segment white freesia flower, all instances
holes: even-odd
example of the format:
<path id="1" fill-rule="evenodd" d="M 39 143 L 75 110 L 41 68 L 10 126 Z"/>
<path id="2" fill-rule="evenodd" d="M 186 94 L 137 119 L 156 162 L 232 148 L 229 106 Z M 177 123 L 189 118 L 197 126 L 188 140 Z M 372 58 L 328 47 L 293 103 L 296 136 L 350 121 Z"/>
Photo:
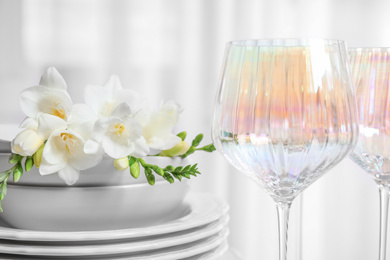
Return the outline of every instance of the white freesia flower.
<path id="1" fill-rule="evenodd" d="M 46 143 L 42 156 L 41 164 L 39 168 L 40 175 L 46 175 L 58 172 L 59 177 L 65 181 L 69 185 L 74 184 L 78 179 L 80 170 L 84 170 L 97 165 L 101 161 L 101 157 L 94 154 L 86 154 L 84 151 L 84 147 L 85 141 L 82 136 L 71 130 L 57 130 L 52 133 Z"/>
<path id="2" fill-rule="evenodd" d="M 67 86 L 64 80 L 55 68 L 52 67 L 47 69 L 45 73 L 41 76 L 40 85 L 28 88 L 20 94 L 20 105 L 22 110 L 28 117 L 36 119 L 39 114 L 42 113 L 53 115 L 66 120 L 72 108 L 72 101 L 66 90 Z"/>
<path id="3" fill-rule="evenodd" d="M 22 131 L 12 140 L 11 145 L 12 152 L 23 156 L 32 156 L 39 148 L 44 142 L 44 139 L 41 138 L 36 129 L 32 128 L 27 128 Z"/>
<path id="4" fill-rule="evenodd" d="M 132 155 L 140 157 L 145 156 L 149 153 L 149 149 L 142 135 L 142 127 L 138 121 L 131 117 L 131 109 L 127 103 L 122 103 L 112 112 L 110 117 L 104 117 L 98 120 L 95 124 L 92 136 L 86 143 L 85 146 L 84 151 L 89 154 L 99 154 L 102 148 L 106 154 L 115 159 L 117 159 Z"/>
<path id="5" fill-rule="evenodd" d="M 137 92 L 127 89 L 123 89 L 121 83 L 117 75 L 112 75 L 106 84 L 102 86 L 87 85 L 85 89 L 84 96 L 85 101 L 93 110 L 99 117 L 105 117 L 110 116 L 119 104 L 126 102 L 133 110 L 137 110 L 141 102 L 139 94 Z"/>
<path id="6" fill-rule="evenodd" d="M 141 110 L 137 113 L 136 118 L 141 124 L 143 128 L 143 135 L 149 147 L 153 149 L 166 150 L 171 148 L 180 142 L 181 138 L 173 134 L 172 131 L 178 120 L 180 113 L 180 106 L 176 103 L 172 101 L 164 103 L 158 111 L 152 113 L 148 113 L 143 110 Z"/>

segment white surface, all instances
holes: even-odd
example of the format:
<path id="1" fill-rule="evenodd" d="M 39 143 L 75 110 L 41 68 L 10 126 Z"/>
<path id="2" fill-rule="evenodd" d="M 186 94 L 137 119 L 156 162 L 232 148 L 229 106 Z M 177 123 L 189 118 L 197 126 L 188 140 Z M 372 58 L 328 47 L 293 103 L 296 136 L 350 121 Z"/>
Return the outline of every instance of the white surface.
<path id="1" fill-rule="evenodd" d="M 229 248 L 223 255 L 218 258 L 220 260 L 243 260 L 243 259 L 237 251 L 233 248 Z"/>

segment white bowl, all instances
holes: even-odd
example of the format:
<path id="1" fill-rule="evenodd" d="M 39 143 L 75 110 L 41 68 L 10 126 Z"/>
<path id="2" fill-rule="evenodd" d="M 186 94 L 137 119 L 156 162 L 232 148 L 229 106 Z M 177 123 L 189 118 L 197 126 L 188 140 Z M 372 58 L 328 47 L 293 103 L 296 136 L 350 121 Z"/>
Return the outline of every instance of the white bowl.
<path id="1" fill-rule="evenodd" d="M 140 167 L 140 175 L 138 179 L 134 179 L 130 174 L 129 169 L 122 171 L 117 171 L 113 165 L 113 159 L 105 155 L 102 161 L 97 166 L 80 172 L 80 179 L 71 187 L 101 186 L 124 185 L 142 183 L 146 183 L 147 181 L 142 167 Z M 29 172 L 25 172 L 18 182 L 14 184 L 12 177 L 7 182 L 11 184 L 24 185 L 52 186 L 59 187 L 69 187 L 64 181 L 59 178 L 57 173 L 44 176 L 40 176 L 38 168 L 33 167 Z M 156 157 L 150 156 L 144 158 L 145 162 L 151 164 L 155 164 L 163 168 L 169 165 L 178 166 L 185 166 L 191 163 L 191 161 L 187 159 L 164 157 Z M 12 167 L 14 165 L 9 164 L 8 161 L 10 154 L 6 153 L 0 153 L 0 171 L 4 171 Z M 156 182 L 161 181 L 166 181 L 161 177 L 155 174 L 156 178 Z M 176 183 L 178 180 L 174 179 Z"/>
<path id="2" fill-rule="evenodd" d="M 108 230 L 148 226 L 163 223 L 175 218 L 181 208 L 182 202 L 189 189 L 186 183 L 176 182 L 172 184 L 160 181 L 151 187 L 148 183 L 117 186 L 83 187 L 45 187 L 37 186 L 9 185 L 7 195 L 2 203 L 4 212 L 0 214 L 0 218 L 8 224 L 16 228 L 32 230 L 51 231 L 85 231 Z"/>
<path id="3" fill-rule="evenodd" d="M 0 214 L 0 218 L 8 224 L 16 228 L 49 231 L 78 231 L 109 230 L 144 226 L 162 223 L 172 218 L 175 213 L 175 209 L 179 208 L 190 187 L 183 178 L 182 182 L 176 180 L 171 184 L 156 174 L 156 182 L 153 187 L 148 184 L 142 168 L 139 178 L 135 180 L 128 169 L 123 172 L 115 170 L 112 158 L 104 157 L 102 162 L 93 168 L 80 172 L 80 178 L 74 186 L 69 186 L 55 174 L 41 176 L 35 167 L 29 172 L 25 172 L 17 183 L 13 183 L 12 176 L 8 181 L 8 192 L 2 203 L 4 212 Z M 178 158 L 174 159 L 166 157 L 147 157 L 144 161 L 164 167 L 170 165 L 176 166 L 189 164 L 189 161 Z M 0 171 L 6 170 L 11 166 L 8 162 L 9 154 L 0 154 Z"/>

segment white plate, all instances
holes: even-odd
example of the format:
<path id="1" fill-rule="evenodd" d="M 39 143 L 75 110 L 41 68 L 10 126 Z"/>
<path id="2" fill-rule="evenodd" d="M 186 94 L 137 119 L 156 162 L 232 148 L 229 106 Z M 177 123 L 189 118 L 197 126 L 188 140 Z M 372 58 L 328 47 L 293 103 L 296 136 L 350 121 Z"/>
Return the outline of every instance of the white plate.
<path id="1" fill-rule="evenodd" d="M 203 259 L 212 260 L 216 257 L 212 257 L 221 253 L 218 249 L 218 247 L 224 244 L 229 233 L 228 227 L 217 234 L 207 238 L 194 242 L 183 245 L 147 252 L 133 254 L 117 255 L 91 256 L 76 256 L 60 258 L 61 259 L 71 259 L 73 260 L 78 259 L 83 260 L 92 259 L 96 260 L 100 259 L 121 260 L 169 260 L 176 259 L 174 260 L 182 259 L 193 260 L 198 259 L 205 260 Z M 53 259 L 53 256 L 40 256 L 8 255 L 0 254 L 0 258 L 4 260 L 19 259 L 19 260 L 30 259 L 38 259 L 42 260 L 47 259 Z M 208 255 L 209 253 L 209 258 L 203 258 Z M 223 246 L 220 250 L 224 250 Z"/>
<path id="2" fill-rule="evenodd" d="M 102 241 L 124 239 L 137 238 L 158 235 L 187 230 L 193 228 L 208 224 L 218 219 L 222 216 L 227 213 L 229 207 L 224 201 L 210 194 L 198 193 L 190 193 L 184 201 L 183 205 L 182 212 L 177 218 L 167 223 L 149 227 L 125 229 L 100 231 L 66 232 L 60 232 L 40 231 L 17 229 L 0 225 L 0 239 L 31 241 L 66 241 L 70 242 L 75 241 Z"/>
<path id="3" fill-rule="evenodd" d="M 224 255 L 228 249 L 228 245 L 227 241 L 224 241 L 223 243 L 216 248 L 208 252 L 193 257 L 185 258 L 184 260 L 226 260 L 228 259 L 222 258 L 220 258 L 226 256 Z"/>
<path id="4" fill-rule="evenodd" d="M 204 226 L 184 231 L 167 234 L 156 237 L 152 237 L 140 240 L 115 240 L 109 242 L 105 241 L 98 243 L 90 244 L 86 244 L 82 242 L 65 243 L 63 242 L 56 243 L 44 242 L 36 243 L 16 241 L 5 240 L 0 243 L 0 252 L 10 254 L 22 255 L 49 256 L 93 256 L 107 255 L 124 254 L 147 251 L 148 251 L 182 245 L 210 237 L 216 234 L 226 227 L 228 220 L 228 216 L 224 216 L 223 218 Z"/>

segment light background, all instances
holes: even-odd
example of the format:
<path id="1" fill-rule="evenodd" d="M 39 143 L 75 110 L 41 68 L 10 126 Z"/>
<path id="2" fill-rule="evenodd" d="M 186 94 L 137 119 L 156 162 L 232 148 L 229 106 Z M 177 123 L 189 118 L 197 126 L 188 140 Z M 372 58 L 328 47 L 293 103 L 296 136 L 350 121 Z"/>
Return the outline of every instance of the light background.
<path id="1" fill-rule="evenodd" d="M 390 1 L 352 0 L 311 1 L 307 0 L 127 0 L 0 0 L 0 124 L 16 124 L 24 118 L 18 106 L 18 95 L 24 88 L 38 84 L 41 73 L 49 66 L 55 66 L 68 82 L 68 90 L 75 103 L 83 101 L 83 89 L 86 84 L 104 84 L 111 74 L 118 74 L 124 87 L 134 89 L 149 97 L 157 106 L 161 99 L 178 101 L 185 108 L 177 131 L 187 130 L 190 138 L 203 131 L 207 142 L 211 142 L 210 133 L 214 98 L 218 82 L 225 42 L 238 39 L 301 37 L 343 39 L 351 46 L 390 46 Z M 291 221 L 290 248 L 291 259 L 320 260 L 359 260 L 376 259 L 378 248 L 379 212 L 378 191 L 373 181 L 349 159 L 345 160 L 310 187 L 293 203 Z M 253 183 L 230 166 L 220 154 L 199 154 L 195 156 L 204 174 L 191 182 L 193 190 L 213 193 L 224 198 L 231 205 L 230 246 L 239 251 L 245 260 L 266 259 L 277 259 L 277 230 L 276 211 L 272 200 Z"/>

